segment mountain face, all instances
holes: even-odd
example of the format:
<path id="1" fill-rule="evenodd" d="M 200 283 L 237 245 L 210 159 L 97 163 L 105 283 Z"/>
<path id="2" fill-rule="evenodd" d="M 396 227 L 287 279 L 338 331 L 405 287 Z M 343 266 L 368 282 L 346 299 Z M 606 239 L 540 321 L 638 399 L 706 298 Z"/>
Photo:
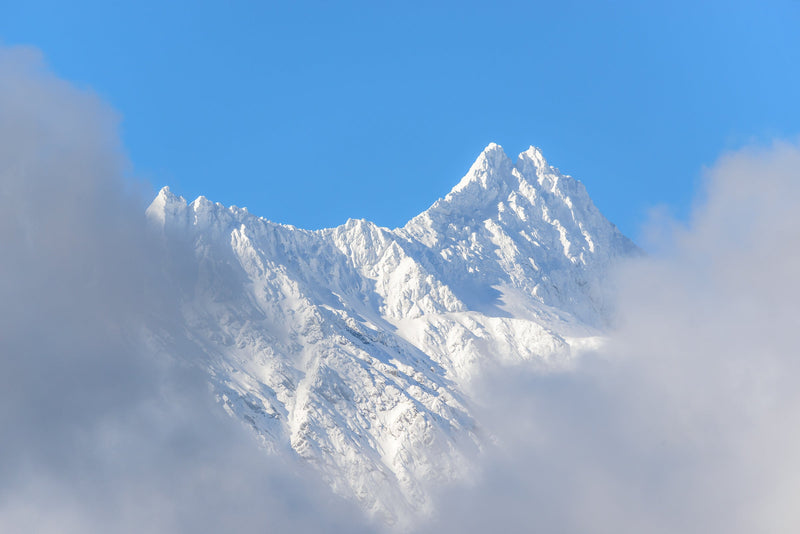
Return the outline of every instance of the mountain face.
<path id="1" fill-rule="evenodd" d="M 181 328 L 191 343 L 191 361 L 206 370 L 215 392 L 228 412 L 251 426 L 269 453 L 297 455 L 316 467 L 337 493 L 356 499 L 372 518 L 402 526 L 408 517 L 429 511 L 431 488 L 468 476 L 471 459 L 491 437 L 484 434 L 470 407 L 470 382 L 485 366 L 533 363 L 545 371 L 566 368 L 581 348 L 596 342 L 608 320 L 609 304 L 603 285 L 609 267 L 620 258 L 637 253 L 636 247 L 599 213 L 581 183 L 548 165 L 538 149 L 531 147 L 512 162 L 498 145 L 490 144 L 450 193 L 401 228 L 386 229 L 364 220 L 350 220 L 336 228 L 310 231 L 271 222 L 236 207 L 227 208 L 201 197 L 190 203 L 163 188 L 146 212 L 150 224 L 157 229 L 174 260 L 174 283 L 182 295 Z"/>

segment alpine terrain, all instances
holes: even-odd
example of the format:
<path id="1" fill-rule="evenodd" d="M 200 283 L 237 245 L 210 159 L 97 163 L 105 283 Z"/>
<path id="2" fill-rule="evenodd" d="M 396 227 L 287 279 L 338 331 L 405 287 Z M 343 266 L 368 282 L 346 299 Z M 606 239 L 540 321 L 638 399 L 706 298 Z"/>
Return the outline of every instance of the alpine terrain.
<path id="1" fill-rule="evenodd" d="M 181 295 L 181 328 L 191 343 L 192 361 L 206 371 L 218 399 L 229 413 L 250 425 L 269 454 L 295 454 L 315 467 L 338 494 L 357 500 L 372 518 L 401 527 L 412 517 L 430 512 L 430 489 L 468 476 L 472 459 L 491 440 L 473 414 L 470 384 L 488 366 L 511 366 L 526 362 L 546 372 L 568 368 L 579 352 L 598 343 L 609 318 L 609 300 L 604 282 L 611 264 L 639 250 L 598 211 L 581 183 L 551 167 L 533 146 L 512 161 L 497 144 L 489 144 L 458 184 L 446 195 L 401 228 L 385 229 L 365 220 L 349 220 L 340 227 L 311 231 L 274 223 L 236 207 L 226 207 L 201 197 L 189 203 L 164 187 L 147 210 L 148 221 L 162 237 L 175 267 L 174 283 Z M 176 341 L 156 331 L 155 336 L 167 349 Z"/>

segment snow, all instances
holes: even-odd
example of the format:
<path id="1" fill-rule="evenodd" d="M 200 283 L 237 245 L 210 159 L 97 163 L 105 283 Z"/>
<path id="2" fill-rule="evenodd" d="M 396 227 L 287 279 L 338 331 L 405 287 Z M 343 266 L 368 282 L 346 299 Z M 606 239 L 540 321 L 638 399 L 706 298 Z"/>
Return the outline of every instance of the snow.
<path id="1" fill-rule="evenodd" d="M 430 488 L 469 476 L 468 457 L 480 450 L 485 438 L 470 408 L 470 382 L 487 366 L 533 363 L 547 373 L 569 368 L 577 354 L 599 343 L 610 312 L 601 286 L 612 263 L 638 250 L 599 212 L 580 183 L 547 164 L 540 150 L 531 146 L 513 162 L 498 144 L 490 144 L 450 193 L 401 228 L 390 230 L 364 220 L 350 220 L 336 228 L 312 231 L 274 223 L 239 208 L 227 208 L 201 197 L 190 203 L 163 188 L 146 212 L 176 260 L 175 281 L 183 296 L 181 321 L 192 344 L 192 362 L 206 370 L 217 395 L 228 411 L 249 425 L 272 454 L 296 454 L 316 467 L 336 492 L 356 499 L 370 516 L 402 528 L 417 513 L 429 513 Z"/>

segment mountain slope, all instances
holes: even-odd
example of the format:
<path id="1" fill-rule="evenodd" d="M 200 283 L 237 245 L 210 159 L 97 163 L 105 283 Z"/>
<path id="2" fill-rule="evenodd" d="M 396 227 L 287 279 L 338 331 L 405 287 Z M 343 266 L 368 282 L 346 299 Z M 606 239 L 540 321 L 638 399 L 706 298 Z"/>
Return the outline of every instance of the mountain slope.
<path id="1" fill-rule="evenodd" d="M 163 188 L 146 212 L 151 225 L 158 229 L 173 259 L 175 284 L 181 290 L 183 330 L 194 348 L 191 360 L 208 372 L 217 395 L 231 413 L 251 425 L 267 449 L 279 454 L 297 454 L 317 467 L 336 492 L 356 498 L 369 514 L 385 522 L 403 524 L 416 511 L 428 512 L 430 488 L 468 475 L 471 457 L 486 440 L 470 408 L 469 380 L 484 366 L 529 361 L 546 370 L 567 367 L 577 348 L 593 341 L 606 323 L 609 309 L 602 287 L 608 268 L 619 258 L 636 253 L 637 248 L 597 211 L 581 183 L 547 165 L 538 149 L 530 148 L 513 163 L 498 145 L 491 144 L 449 194 L 401 228 L 390 230 L 362 220 L 351 220 L 336 228 L 310 231 L 273 223 L 236 207 L 227 208 L 201 197 L 190 203 Z"/>

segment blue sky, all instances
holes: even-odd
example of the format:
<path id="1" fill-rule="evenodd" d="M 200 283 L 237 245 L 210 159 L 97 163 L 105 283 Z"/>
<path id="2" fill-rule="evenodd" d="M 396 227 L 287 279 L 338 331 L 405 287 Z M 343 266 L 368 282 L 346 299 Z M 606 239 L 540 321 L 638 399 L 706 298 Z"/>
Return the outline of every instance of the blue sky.
<path id="1" fill-rule="evenodd" d="M 135 174 L 191 199 L 201 194 L 220 202 L 242 206 L 272 220 L 310 228 L 338 225 L 349 217 L 370 219 L 384 226 L 401 225 L 455 185 L 485 144 L 499 142 L 512 157 L 531 144 L 541 147 L 550 163 L 582 180 L 602 211 L 626 233 L 636 239 L 651 207 L 664 206 L 680 218 L 686 217 L 703 169 L 728 149 L 800 135 L 800 2 L 792 0 L 761 2 L 493 2 L 127 2 L 44 2 L 31 0 L 6 4 L 0 17 L 0 39 L 6 45 L 23 44 L 39 47 L 57 75 L 96 91 L 120 113 L 124 141 Z"/>

